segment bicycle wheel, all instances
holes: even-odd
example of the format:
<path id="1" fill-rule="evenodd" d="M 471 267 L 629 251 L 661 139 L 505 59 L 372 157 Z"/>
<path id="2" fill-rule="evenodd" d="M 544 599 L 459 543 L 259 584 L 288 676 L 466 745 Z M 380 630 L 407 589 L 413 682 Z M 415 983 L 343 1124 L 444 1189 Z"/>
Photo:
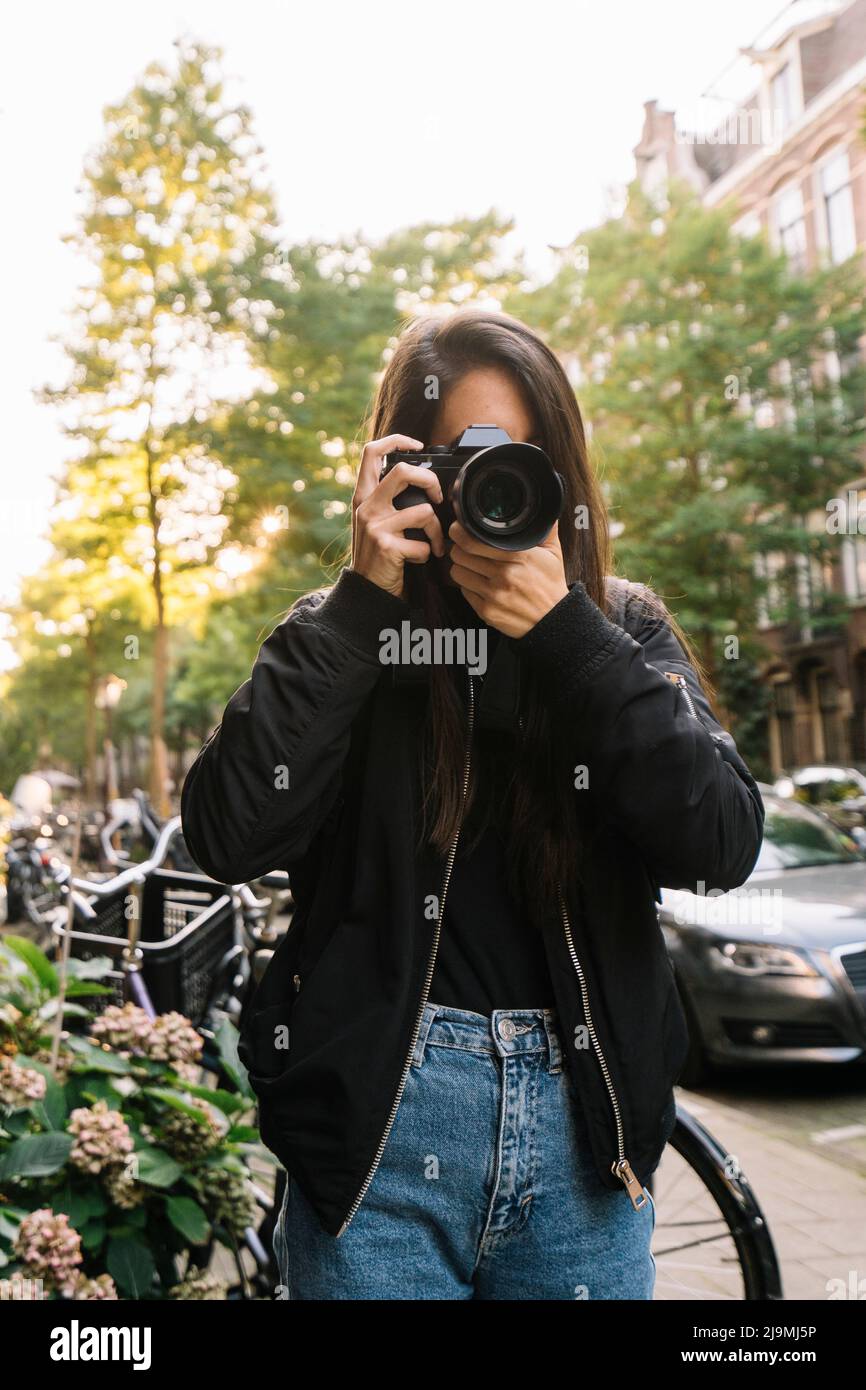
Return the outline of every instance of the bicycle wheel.
<path id="1" fill-rule="evenodd" d="M 675 1128 L 661 1162 L 650 1183 L 656 1207 L 656 1223 L 652 1249 L 657 1271 L 654 1298 L 660 1301 L 683 1300 L 777 1300 L 783 1297 L 778 1261 L 766 1220 L 744 1173 L 736 1172 L 731 1157 L 700 1122 L 678 1103 Z"/>

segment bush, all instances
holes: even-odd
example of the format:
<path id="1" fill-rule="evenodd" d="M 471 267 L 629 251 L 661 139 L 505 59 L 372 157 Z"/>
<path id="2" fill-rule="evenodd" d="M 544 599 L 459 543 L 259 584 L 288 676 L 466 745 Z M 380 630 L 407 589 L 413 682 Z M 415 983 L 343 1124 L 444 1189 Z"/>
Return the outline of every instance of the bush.
<path id="1" fill-rule="evenodd" d="M 199 1065 L 202 1041 L 188 1020 L 175 1012 L 152 1019 L 136 1005 L 110 1006 L 93 1017 L 82 1001 L 107 992 L 101 983 L 111 962 L 70 960 L 59 1060 L 53 1073 L 50 1064 L 51 1029 L 58 1010 L 59 979 L 53 963 L 28 940 L 7 936 L 0 941 L 0 1280 L 37 1290 L 40 1297 L 90 1300 L 106 1298 L 164 1299 L 225 1297 L 226 1289 L 204 1271 L 216 1241 L 232 1248 L 256 1214 L 246 1163 L 253 1154 L 265 1155 L 251 1121 L 254 1098 L 236 1058 L 235 1031 L 226 1020 L 218 1039 L 224 1066 L 237 1091 L 206 1086 Z"/>

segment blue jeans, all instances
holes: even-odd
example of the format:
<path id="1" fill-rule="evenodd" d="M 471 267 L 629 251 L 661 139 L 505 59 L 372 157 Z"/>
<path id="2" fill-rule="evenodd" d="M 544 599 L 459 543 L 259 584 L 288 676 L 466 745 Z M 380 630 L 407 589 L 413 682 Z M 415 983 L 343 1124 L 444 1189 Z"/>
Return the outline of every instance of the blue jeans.
<path id="1" fill-rule="evenodd" d="M 282 1284 L 277 1296 L 302 1300 L 498 1300 L 651 1299 L 656 1271 L 650 1247 L 655 1223 L 654 1202 L 635 1211 L 626 1192 L 605 1188 L 597 1175 L 582 1112 L 564 1064 L 561 1039 L 553 1011 L 544 1009 L 498 1010 L 491 1017 L 430 1003 L 426 1010 L 402 1099 L 377 1172 L 351 1224 L 339 1239 L 325 1233 L 296 1182 L 289 1178 L 273 1242 Z"/>

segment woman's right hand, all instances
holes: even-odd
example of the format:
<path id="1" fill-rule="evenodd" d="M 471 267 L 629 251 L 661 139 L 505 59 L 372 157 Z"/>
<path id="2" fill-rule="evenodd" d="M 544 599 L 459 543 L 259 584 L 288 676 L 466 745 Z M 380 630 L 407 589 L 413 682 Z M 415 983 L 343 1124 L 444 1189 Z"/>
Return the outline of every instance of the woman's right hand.
<path id="1" fill-rule="evenodd" d="M 440 482 L 432 470 L 401 462 L 380 482 L 379 475 L 384 455 L 395 450 L 424 449 L 420 441 L 401 434 L 392 434 L 382 439 L 367 443 L 363 450 L 353 502 L 352 547 L 352 568 L 375 584 L 398 597 L 403 597 L 405 563 L 424 564 L 432 554 L 441 557 L 445 552 L 445 542 L 440 523 L 432 503 L 442 503 L 443 497 Z M 399 510 L 393 506 L 393 498 L 411 484 L 423 489 L 430 500 Z M 424 530 L 427 540 L 410 540 L 403 534 L 406 529 Z"/>

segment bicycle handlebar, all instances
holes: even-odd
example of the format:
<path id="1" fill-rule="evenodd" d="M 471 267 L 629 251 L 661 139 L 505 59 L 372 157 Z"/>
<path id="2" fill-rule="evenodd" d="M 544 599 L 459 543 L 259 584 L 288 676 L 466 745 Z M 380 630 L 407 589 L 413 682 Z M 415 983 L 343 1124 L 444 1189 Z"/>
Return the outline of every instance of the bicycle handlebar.
<path id="1" fill-rule="evenodd" d="M 100 882 L 93 882 L 87 879 L 73 878 L 68 871 L 60 881 L 70 881 L 72 889 L 76 889 L 98 898 L 108 898 L 131 884 L 140 884 L 151 872 L 160 867 L 166 858 L 171 841 L 181 828 L 181 817 L 177 815 L 169 820 L 162 829 L 151 856 L 145 861 L 130 866 L 109 880 Z"/>

